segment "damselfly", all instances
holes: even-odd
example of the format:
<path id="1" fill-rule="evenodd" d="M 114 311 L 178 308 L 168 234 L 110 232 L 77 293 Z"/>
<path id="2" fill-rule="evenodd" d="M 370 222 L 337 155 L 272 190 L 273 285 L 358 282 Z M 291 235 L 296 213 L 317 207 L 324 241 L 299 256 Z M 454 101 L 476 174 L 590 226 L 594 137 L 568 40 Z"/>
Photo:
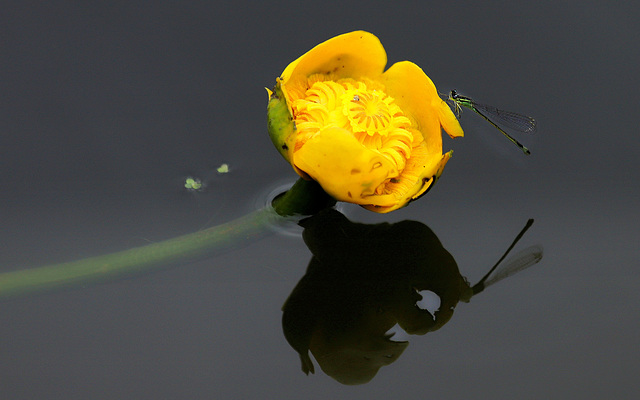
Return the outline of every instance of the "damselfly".
<path id="1" fill-rule="evenodd" d="M 502 110 L 492 106 L 477 103 L 472 99 L 458 94 L 455 89 L 450 92 L 449 98 L 454 104 L 456 113 L 459 115 L 462 107 L 468 108 L 474 111 L 495 127 L 526 154 L 530 154 L 530 150 L 506 132 L 500 125 L 515 131 L 529 133 L 533 133 L 536 129 L 536 122 L 534 118 L 508 111 Z"/>

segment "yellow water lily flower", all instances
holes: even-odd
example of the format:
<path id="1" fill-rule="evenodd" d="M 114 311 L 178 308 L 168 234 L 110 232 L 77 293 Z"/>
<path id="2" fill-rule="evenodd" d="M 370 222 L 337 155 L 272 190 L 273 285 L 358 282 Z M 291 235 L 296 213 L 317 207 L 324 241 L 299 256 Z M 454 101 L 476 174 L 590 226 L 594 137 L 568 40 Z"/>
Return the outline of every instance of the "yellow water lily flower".
<path id="1" fill-rule="evenodd" d="M 270 137 L 280 152 L 301 177 L 317 181 L 327 193 L 337 200 L 358 204 L 372 211 L 383 213 L 398 209 L 424 194 L 441 174 L 452 152 L 442 153 L 442 128 L 452 137 L 463 136 L 463 131 L 449 106 L 440 98 L 432 81 L 416 64 L 406 61 L 396 63 L 384 72 L 387 61 L 386 53 L 378 38 L 371 33 L 358 31 L 335 37 L 318 45 L 287 66 L 279 78 L 273 91 L 269 90 L 268 118 Z"/>

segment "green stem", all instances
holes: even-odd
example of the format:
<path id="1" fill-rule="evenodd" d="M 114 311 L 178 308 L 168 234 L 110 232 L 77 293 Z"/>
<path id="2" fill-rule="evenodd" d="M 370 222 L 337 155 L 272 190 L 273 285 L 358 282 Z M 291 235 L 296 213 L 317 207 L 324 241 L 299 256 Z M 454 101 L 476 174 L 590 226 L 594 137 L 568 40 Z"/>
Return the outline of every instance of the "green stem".
<path id="1" fill-rule="evenodd" d="M 110 280 L 120 277 L 190 260 L 224 250 L 239 242 L 257 237 L 265 233 L 269 227 L 283 220 L 282 216 L 311 213 L 313 203 L 320 203 L 316 210 L 329 204 L 327 195 L 318 191 L 319 186 L 313 182 L 299 180 L 289 191 L 274 203 L 274 208 L 266 207 L 232 221 L 211 228 L 164 241 L 109 254 L 68 262 L 8 272 L 0 273 L 0 297 L 5 297 L 26 294 L 38 291 L 68 286 L 75 283 L 89 283 Z"/>

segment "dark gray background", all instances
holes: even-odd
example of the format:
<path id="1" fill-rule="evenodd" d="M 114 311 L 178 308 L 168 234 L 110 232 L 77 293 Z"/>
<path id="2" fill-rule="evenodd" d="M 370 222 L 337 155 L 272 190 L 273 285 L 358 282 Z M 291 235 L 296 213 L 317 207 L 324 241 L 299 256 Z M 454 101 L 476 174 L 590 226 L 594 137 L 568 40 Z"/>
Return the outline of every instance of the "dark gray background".
<path id="1" fill-rule="evenodd" d="M 638 155 L 638 10 L 628 2 L 576 1 L 390 2 L 195 2 L 144 1 L 77 2 L 4 1 L 0 17 L 0 271 L 6 271 L 97 255 L 170 238 L 229 220 L 261 206 L 268 193 L 296 176 L 272 147 L 266 132 L 266 91 L 288 63 L 318 43 L 341 33 L 363 28 L 377 35 L 387 50 L 390 63 L 408 59 L 420 65 L 443 93 L 453 88 L 483 102 L 537 117 L 538 134 L 519 137 L 534 153 L 527 158 L 484 121 L 467 111 L 460 119 L 467 136 L 444 144 L 455 151 L 440 181 L 428 195 L 404 209 L 382 217 L 351 206 L 344 210 L 352 220 L 367 222 L 415 220 L 428 224 L 456 259 L 463 274 L 473 282 L 486 272 L 529 217 L 537 220 L 520 247 L 540 242 L 546 250 L 541 264 L 499 284 L 456 310 L 453 320 L 438 332 L 414 338 L 399 361 L 383 369 L 369 385 L 344 387 L 320 372 L 308 377 L 300 372 L 298 359 L 281 334 L 280 307 L 305 270 L 311 254 L 297 235 L 276 234 L 222 256 L 129 280 L 0 302 L 0 391 L 6 399 L 341 398 L 554 398 L 631 398 L 637 393 L 639 306 Z M 187 193 L 181 183 L 188 174 L 203 178 L 208 186 L 203 193 Z M 232 167 L 229 175 L 217 176 L 214 169 L 224 161 Z"/>

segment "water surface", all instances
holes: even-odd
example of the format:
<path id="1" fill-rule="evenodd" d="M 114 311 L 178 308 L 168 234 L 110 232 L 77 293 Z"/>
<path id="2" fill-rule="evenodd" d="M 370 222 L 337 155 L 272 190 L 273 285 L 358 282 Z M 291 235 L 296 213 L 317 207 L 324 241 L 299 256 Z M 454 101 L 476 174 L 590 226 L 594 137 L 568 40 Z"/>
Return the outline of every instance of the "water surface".
<path id="1" fill-rule="evenodd" d="M 447 323 L 424 335 L 403 335 L 408 345 L 365 384 L 348 386 L 323 371 L 312 356 L 315 374 L 303 374 L 299 355 L 284 337 L 281 307 L 305 274 L 313 255 L 298 230 L 271 234 L 214 257 L 115 282 L 4 300 L 0 308 L 0 389 L 6 399 L 324 398 L 605 398 L 630 399 L 637 392 L 639 307 L 638 150 L 634 90 L 620 91 L 638 87 L 635 6 L 577 2 L 442 5 L 395 2 L 393 8 L 377 9 L 363 2 L 303 6 L 297 2 L 170 5 L 141 2 L 57 6 L 16 3 L 3 14 L 5 37 L 0 96 L 0 222 L 0 271 L 6 271 L 83 258 L 164 240 L 231 220 L 258 208 L 267 194 L 296 177 L 272 147 L 266 133 L 265 91 L 287 64 L 314 45 L 334 35 L 356 29 L 367 29 L 380 37 L 392 62 L 409 59 L 420 65 L 444 93 L 453 88 L 480 101 L 535 116 L 539 124 L 537 135 L 517 137 L 533 151 L 527 158 L 483 120 L 466 111 L 461 118 L 466 138 L 444 143 L 455 152 L 440 181 L 426 197 L 390 215 L 376 215 L 352 206 L 339 208 L 350 222 L 364 224 L 395 223 L 406 219 L 429 228 L 456 263 L 460 275 L 473 284 L 490 268 L 530 217 L 536 220 L 515 251 L 540 243 L 546 252 L 540 263 L 487 289 L 468 303 L 459 302 Z M 189 175 L 205 182 L 204 191 L 190 193 L 182 184 Z M 230 172 L 221 176 L 215 169 L 225 162 Z M 390 240 L 389 255 L 397 249 Z"/>

